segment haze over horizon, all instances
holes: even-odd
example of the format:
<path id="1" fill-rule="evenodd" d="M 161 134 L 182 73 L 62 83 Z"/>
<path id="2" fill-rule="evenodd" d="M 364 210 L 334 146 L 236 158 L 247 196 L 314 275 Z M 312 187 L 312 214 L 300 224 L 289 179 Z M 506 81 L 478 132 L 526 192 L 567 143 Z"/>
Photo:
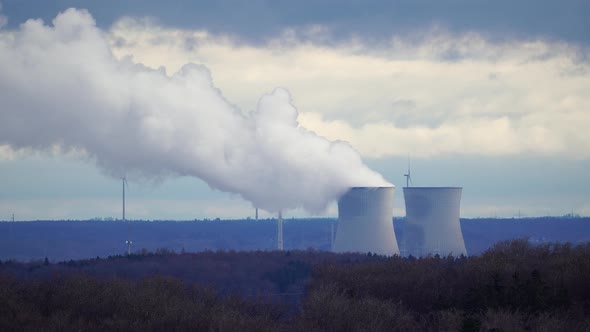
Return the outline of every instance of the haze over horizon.
<path id="1" fill-rule="evenodd" d="M 198 5 L 175 2 L 165 5 L 155 1 L 130 1 L 122 5 L 107 1 L 58 1 L 52 4 L 27 1 L 4 0 L 0 9 L 0 40 L 11 40 L 27 19 L 43 18 L 45 26 L 55 27 L 54 18 L 69 7 L 86 8 L 118 62 L 128 61 L 171 77 L 189 62 L 209 68 L 213 85 L 223 98 L 246 114 L 257 110 L 260 98 L 281 87 L 289 91 L 299 125 L 326 139 L 348 141 L 367 165 L 398 187 L 394 197 L 394 215 L 404 215 L 402 190 L 408 155 L 411 159 L 413 183 L 419 186 L 463 186 L 462 217 L 501 217 L 576 214 L 590 215 L 590 108 L 589 23 L 584 17 L 590 5 L 582 1 L 550 2 L 524 1 L 515 6 L 505 0 L 479 7 L 465 0 L 446 5 L 431 0 L 417 4 L 405 1 L 377 2 L 365 6 L 350 2 L 329 1 L 296 3 L 259 1 L 249 4 L 203 2 Z M 44 219 L 82 219 L 120 216 L 120 181 L 96 167 L 96 158 L 83 151 L 46 147 L 42 152 L 8 147 L 11 142 L 0 141 L 0 220 L 9 220 L 13 212 L 19 220 Z M 238 196 L 210 189 L 205 182 L 188 176 L 152 179 L 131 175 L 127 212 L 130 219 L 160 219 L 229 218 L 253 216 L 252 205 Z M 54 62 L 68 69 L 68 64 L 87 61 L 82 55 L 64 54 Z M 7 93 L 0 101 L 0 119 L 7 119 Z M 298 209 L 286 212 L 286 216 L 307 216 L 311 213 Z M 15 82 L 0 79 L 2 89 L 10 88 Z M 333 204 L 326 215 L 336 215 Z M 153 123 L 160 128 L 167 123 Z"/>

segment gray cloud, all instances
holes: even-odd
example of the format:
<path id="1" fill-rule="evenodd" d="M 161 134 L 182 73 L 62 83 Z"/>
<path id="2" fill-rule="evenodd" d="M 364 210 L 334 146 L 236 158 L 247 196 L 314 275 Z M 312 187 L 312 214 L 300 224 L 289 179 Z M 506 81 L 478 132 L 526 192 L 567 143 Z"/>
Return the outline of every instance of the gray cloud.
<path id="1" fill-rule="evenodd" d="M 584 0 L 544 1 L 533 0 L 511 1 L 507 0 L 487 1 L 439 1 L 435 0 L 425 1 L 390 0 L 372 1 L 337 0 L 305 1 L 268 0 L 246 1 L 225 0 L 183 1 L 129 0 L 124 2 L 113 0 L 64 0 L 39 2 L 34 0 L 4 0 L 7 14 L 12 18 L 11 22 L 15 27 L 30 17 L 42 17 L 48 22 L 56 12 L 73 6 L 87 8 L 93 12 L 100 26 L 109 26 L 123 16 L 146 17 L 157 17 L 159 22 L 165 26 L 207 30 L 212 33 L 236 36 L 241 40 L 257 43 L 275 37 L 286 29 L 301 29 L 319 25 L 326 28 L 323 42 L 327 43 L 358 36 L 368 43 L 388 41 L 392 35 L 404 35 L 419 30 L 427 30 L 434 25 L 445 27 L 453 33 L 475 31 L 491 39 L 535 39 L 539 38 L 556 39 L 585 44 L 590 44 L 590 23 L 586 16 L 590 9 L 590 2 Z M 448 53 L 451 58 L 458 54 Z"/>
<path id="2" fill-rule="evenodd" d="M 535 154 L 560 156 L 570 158 L 588 158 L 587 104 L 588 79 L 583 73 L 588 64 L 580 61 L 578 55 L 584 47 L 573 46 L 565 42 L 525 41 L 492 42 L 475 33 L 454 35 L 442 30 L 433 30 L 427 40 L 417 45 L 412 38 L 396 37 L 391 46 L 374 53 L 371 47 L 358 40 L 330 47 L 297 39 L 296 32 L 289 32 L 265 45 L 245 45 L 237 43 L 231 38 L 215 36 L 200 30 L 173 29 L 147 23 L 143 20 L 123 19 L 111 28 L 109 39 L 114 46 L 120 37 L 133 42 L 135 46 L 114 48 L 115 55 L 121 58 L 130 56 L 153 68 L 164 66 L 173 72 L 189 61 L 199 60 L 214 70 L 216 83 L 233 102 L 248 110 L 256 108 L 256 98 L 276 86 L 287 85 L 297 99 L 297 105 L 302 112 L 298 121 L 326 138 L 347 140 L 366 157 L 380 158 L 389 155 L 417 155 L 425 157 L 451 153 L 495 155 Z M 464 58 L 457 61 L 444 61 L 444 50 L 457 48 Z M 193 37 L 200 45 L 189 52 L 183 43 L 187 37 Z M 153 38 L 167 40 L 165 45 L 153 45 Z"/>
<path id="3" fill-rule="evenodd" d="M 163 70 L 153 70 L 125 59 L 117 60 L 113 55 L 103 32 L 94 26 L 94 21 L 88 12 L 71 9 L 57 16 L 50 27 L 37 20 L 31 20 L 9 34 L 0 34 L 0 101 L 2 116 L 0 124 L 0 144 L 7 144 L 14 149 L 54 149 L 83 151 L 108 173 L 114 176 L 136 173 L 151 177 L 186 175 L 201 178 L 213 188 L 238 194 L 258 207 L 271 211 L 302 207 L 310 211 L 320 211 L 351 186 L 376 186 L 388 184 L 382 177 L 364 165 L 358 153 L 345 142 L 331 142 L 299 126 L 298 114 L 286 89 L 277 89 L 261 98 L 255 111 L 245 114 L 228 102 L 213 84 L 207 67 L 192 64 L 186 65 L 173 75 L 168 77 Z"/>
<path id="4" fill-rule="evenodd" d="M 8 21 L 6 17 L 2 13 L 2 4 L 0 1 L 0 28 L 4 27 L 7 23 Z"/>

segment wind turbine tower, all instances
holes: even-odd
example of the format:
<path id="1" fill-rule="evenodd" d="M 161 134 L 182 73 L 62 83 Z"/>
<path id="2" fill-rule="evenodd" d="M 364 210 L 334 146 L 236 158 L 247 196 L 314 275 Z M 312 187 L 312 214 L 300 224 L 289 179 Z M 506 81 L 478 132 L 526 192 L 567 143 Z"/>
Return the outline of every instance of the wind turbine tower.
<path id="1" fill-rule="evenodd" d="M 125 242 L 127 246 L 127 255 L 131 255 L 131 246 L 132 242 L 130 239 L 130 226 L 129 221 L 126 221 L 125 210 L 125 187 L 129 185 L 128 184 L 126 178 L 127 177 L 122 177 L 122 219 L 123 223 L 127 223 L 127 239 Z"/>
<path id="2" fill-rule="evenodd" d="M 406 177 L 406 187 L 410 187 L 408 186 L 412 183 L 411 179 L 410 162 L 409 157 L 408 160 L 408 169 L 406 174 L 404 174 L 404 177 Z"/>

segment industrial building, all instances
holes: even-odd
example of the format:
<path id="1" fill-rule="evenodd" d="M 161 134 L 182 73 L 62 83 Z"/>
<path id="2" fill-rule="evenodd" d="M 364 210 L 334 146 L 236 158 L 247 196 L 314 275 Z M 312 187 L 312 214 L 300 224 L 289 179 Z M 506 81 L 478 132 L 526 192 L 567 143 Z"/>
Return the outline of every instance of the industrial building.
<path id="1" fill-rule="evenodd" d="M 458 256 L 467 254 L 460 224 L 460 204 L 462 191 L 462 187 L 403 187 L 405 201 L 406 219 L 403 238 L 401 244 L 403 256 L 411 255 L 417 257 L 432 255 L 449 256 L 447 255 Z"/>
<path id="2" fill-rule="evenodd" d="M 333 252 L 352 252 L 373 253 L 390 256 L 400 253 L 395 235 L 392 220 L 394 191 L 396 187 L 353 187 L 338 200 L 338 225 L 333 248 Z"/>

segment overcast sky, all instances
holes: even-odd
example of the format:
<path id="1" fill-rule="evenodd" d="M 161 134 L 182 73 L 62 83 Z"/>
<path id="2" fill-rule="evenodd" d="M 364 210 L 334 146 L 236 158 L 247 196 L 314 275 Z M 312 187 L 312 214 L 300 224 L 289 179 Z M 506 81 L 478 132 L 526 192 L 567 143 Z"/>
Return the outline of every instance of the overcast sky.
<path id="1" fill-rule="evenodd" d="M 99 32 L 94 37 L 106 40 L 106 49 L 117 61 L 159 70 L 162 76 L 172 77 L 187 63 L 201 64 L 209 70 L 214 88 L 242 115 L 259 109 L 259 100 L 281 87 L 290 94 L 292 105 L 298 110 L 298 126 L 333 141 L 346 141 L 359 153 L 366 165 L 397 186 L 394 215 L 404 215 L 402 190 L 409 156 L 414 186 L 463 186 L 462 217 L 563 215 L 570 212 L 590 216 L 590 26 L 588 1 L 227 1 L 57 1 L 1 0 L 0 37 L 8 45 L 21 33 L 35 34 L 34 30 L 21 25 L 30 18 L 42 18 L 44 27 L 57 31 L 55 17 L 70 7 L 88 10 L 90 19 L 81 11 L 71 12 L 68 19 L 94 20 Z M 13 212 L 18 220 L 45 219 L 80 219 L 120 216 L 120 180 L 101 157 L 105 154 L 53 144 L 26 143 L 0 134 L 0 220 L 9 220 Z M 253 215 L 253 205 L 242 197 L 259 197 L 257 191 L 244 193 L 205 174 L 205 182 L 187 172 L 171 169 L 166 174 L 129 176 L 128 218 L 140 219 L 240 218 Z M 10 118 L 14 82 L 0 78 L 0 99 L 0 121 Z M 53 67 L 68 68 L 69 64 L 87 61 L 76 53 L 65 53 Z M 302 216 L 311 214 L 301 209 L 285 211 L 285 215 Z M 324 215 L 336 216 L 333 204 Z M 211 185 L 234 193 L 210 189 Z M 38 130 L 29 135 L 44 137 Z M 36 77 L 33 86 L 46 77 Z"/>

